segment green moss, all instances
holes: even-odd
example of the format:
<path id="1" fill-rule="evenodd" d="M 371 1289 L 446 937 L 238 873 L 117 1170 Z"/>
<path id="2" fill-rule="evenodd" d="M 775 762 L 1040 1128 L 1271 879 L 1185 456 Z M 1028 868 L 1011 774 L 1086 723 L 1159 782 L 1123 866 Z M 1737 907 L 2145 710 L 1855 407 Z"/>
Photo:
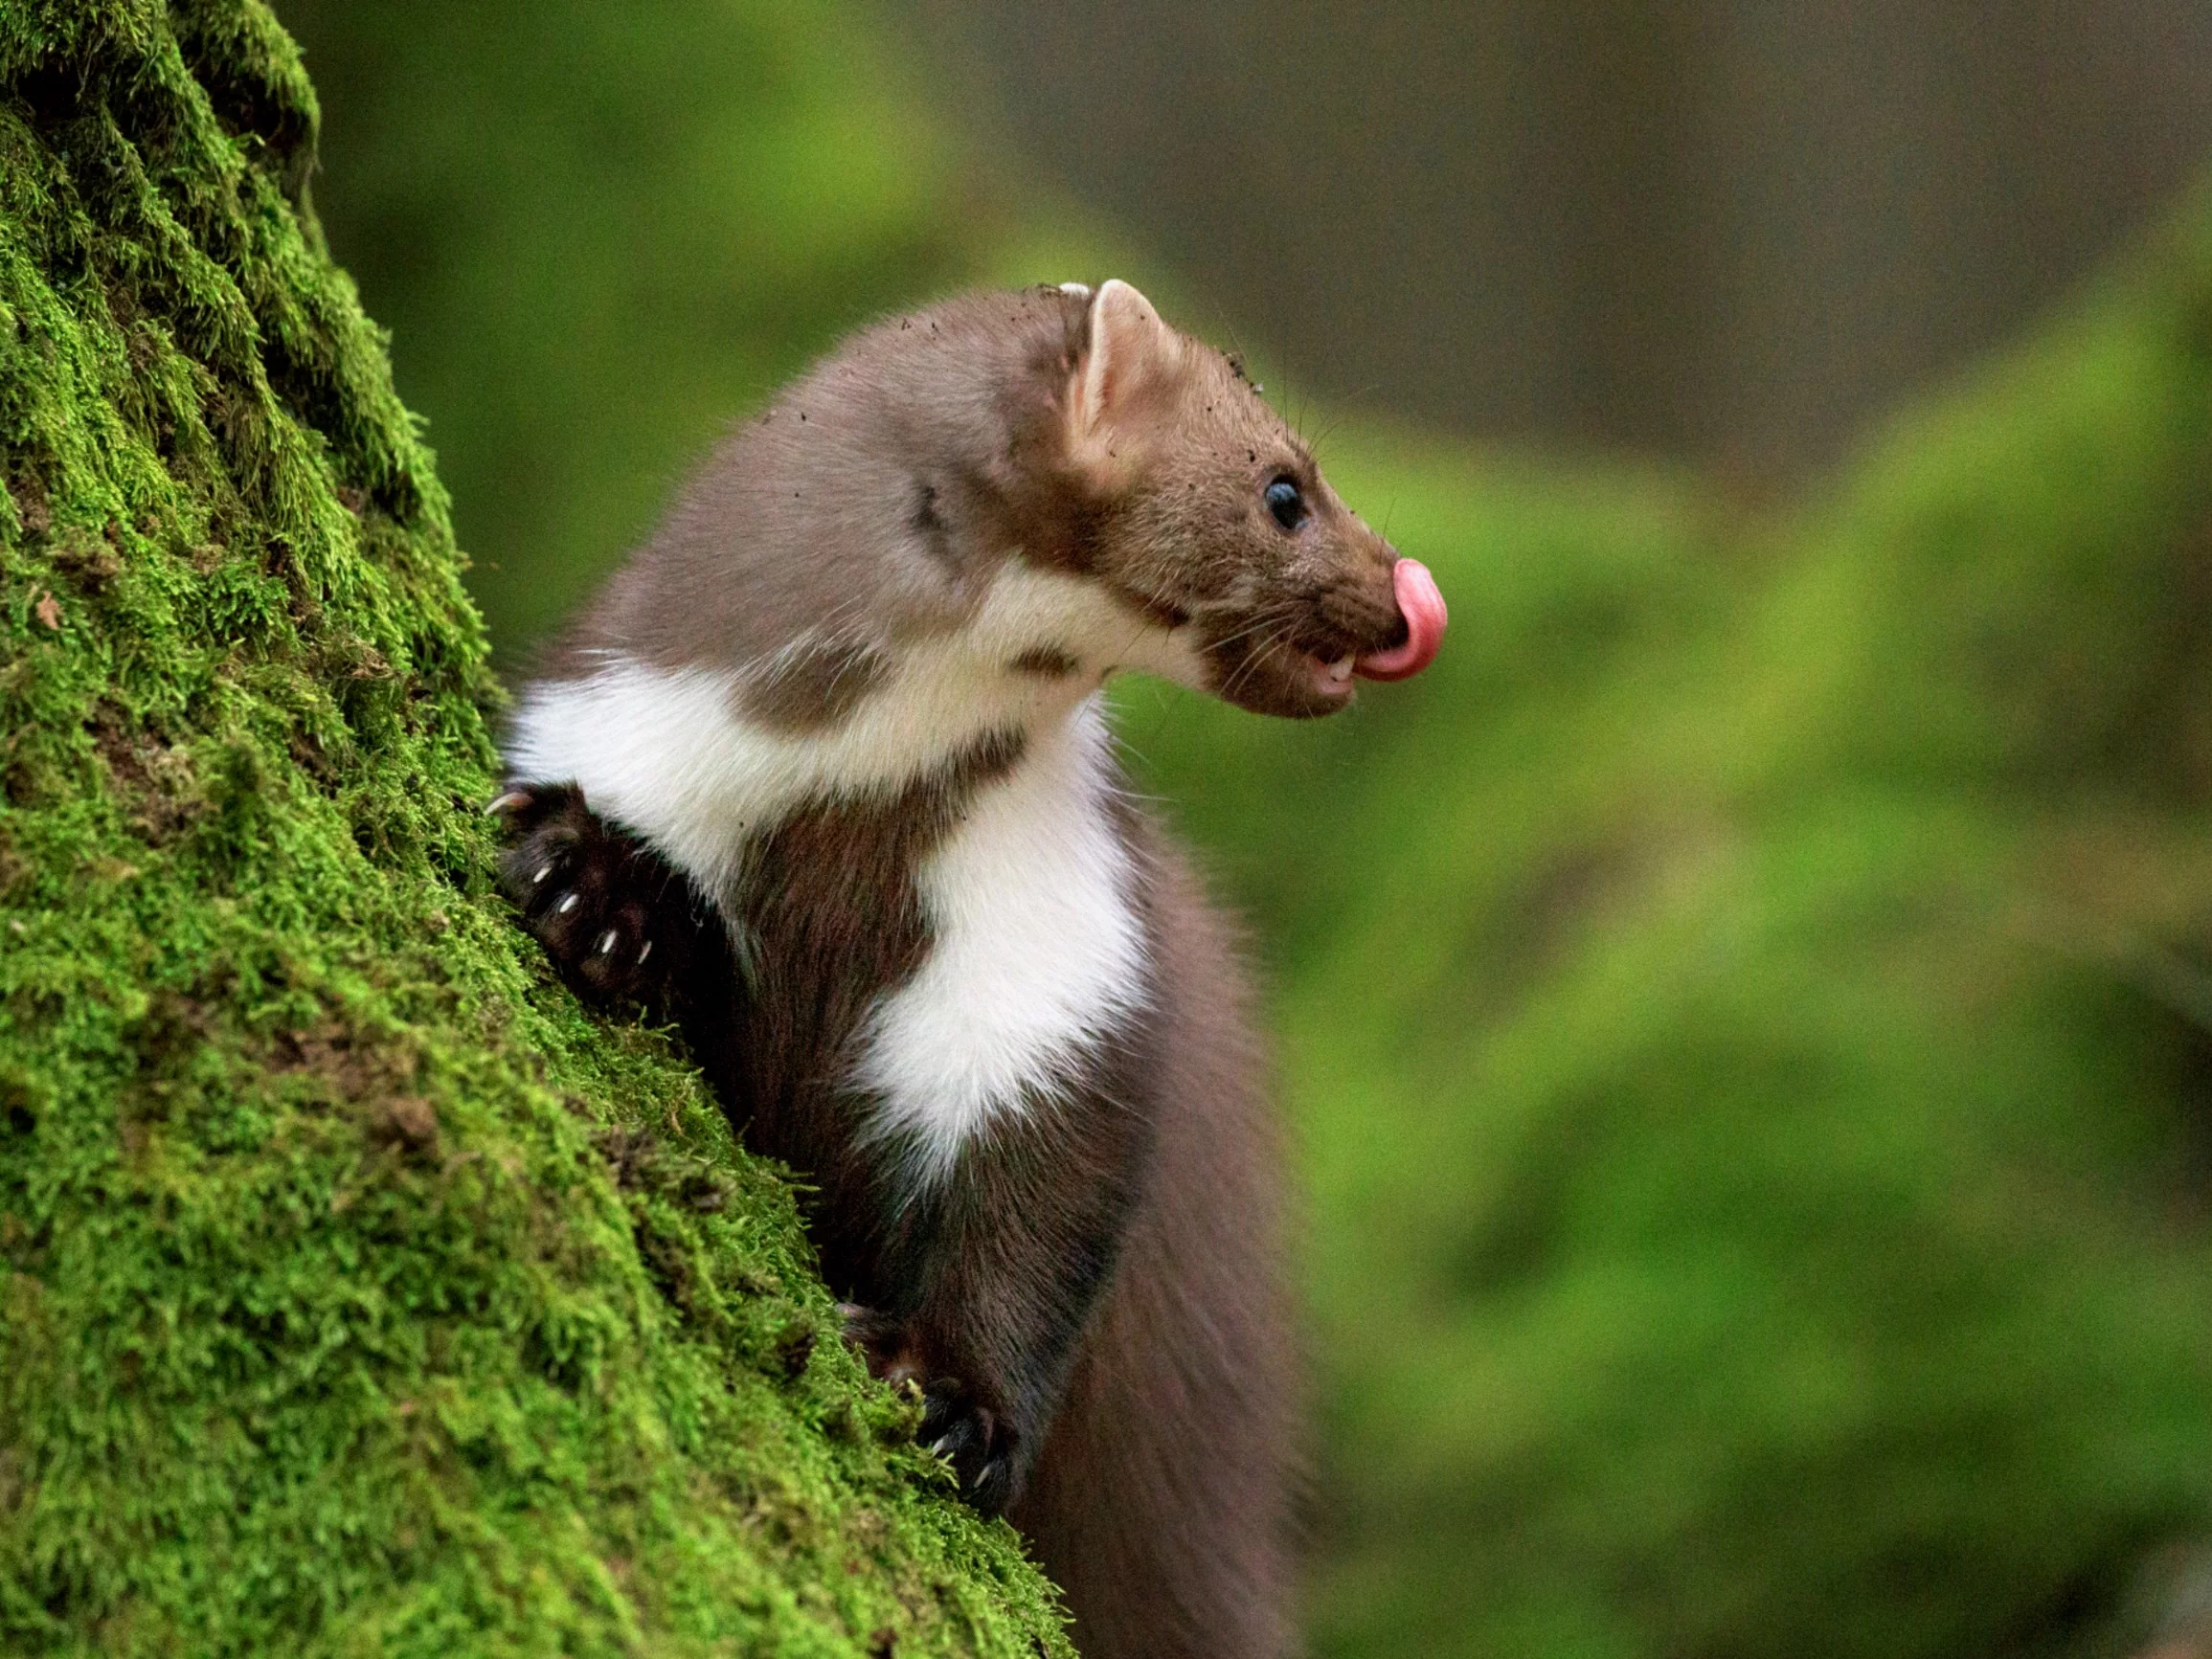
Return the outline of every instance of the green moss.
<path id="1" fill-rule="evenodd" d="M 871 9 L 858 0 L 642 0 L 549 8 L 540 0 L 284 0 L 280 13 L 304 43 L 331 112 L 317 189 L 335 246 L 393 339 L 398 385 L 428 417 L 473 568 L 470 584 L 506 655 L 559 621 L 591 577 L 646 532 L 677 476 L 734 418 L 846 329 L 918 292 L 970 277 L 980 197 L 914 101 L 903 95 Z"/>
<path id="2" fill-rule="evenodd" d="M 600 1027 L 555 987 L 492 891 L 485 654 L 428 454 L 392 389 L 383 347 L 303 207 L 318 118 L 294 49 L 260 4 L 87 2 L 0 14 L 0 1646 L 24 1652 L 1066 1652 L 1051 1597 L 1005 1528 L 976 1523 L 910 1444 L 908 1409 L 867 1382 L 840 1340 L 782 1179 L 734 1149 L 718 1113 L 654 1034 Z"/>

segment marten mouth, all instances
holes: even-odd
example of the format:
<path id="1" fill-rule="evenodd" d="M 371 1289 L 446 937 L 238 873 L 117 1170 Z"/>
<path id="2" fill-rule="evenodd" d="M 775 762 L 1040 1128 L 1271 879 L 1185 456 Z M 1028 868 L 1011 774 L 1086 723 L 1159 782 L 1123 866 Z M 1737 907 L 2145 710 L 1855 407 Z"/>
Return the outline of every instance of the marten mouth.
<path id="1" fill-rule="evenodd" d="M 1336 697 L 1348 696 L 1352 689 L 1357 661 L 1355 654 L 1347 654 L 1334 661 L 1325 661 L 1312 652 L 1302 652 L 1301 656 L 1315 689 L 1324 695 Z"/>
<path id="2" fill-rule="evenodd" d="M 1417 561 L 1401 557 L 1393 568 L 1391 579 L 1405 636 L 1401 641 L 1371 652 L 1349 652 L 1330 661 L 1310 650 L 1302 653 L 1314 689 L 1325 697 L 1340 698 L 1350 695 L 1355 678 L 1392 681 L 1409 678 L 1424 669 L 1435 658 L 1448 619 L 1448 610 L 1431 572 Z"/>

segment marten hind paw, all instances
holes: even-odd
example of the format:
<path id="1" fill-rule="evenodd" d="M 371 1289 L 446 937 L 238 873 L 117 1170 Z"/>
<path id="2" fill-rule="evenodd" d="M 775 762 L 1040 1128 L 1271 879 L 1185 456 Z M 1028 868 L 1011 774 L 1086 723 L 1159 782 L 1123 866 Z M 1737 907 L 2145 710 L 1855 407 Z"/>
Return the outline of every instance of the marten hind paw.
<path id="1" fill-rule="evenodd" d="M 960 1381 L 949 1378 L 928 1379 L 908 1322 L 855 1303 L 839 1303 L 846 1340 L 861 1355 L 873 1376 L 902 1390 L 910 1386 L 919 1391 L 924 1408 L 916 1442 L 950 1464 L 963 1499 L 985 1513 L 998 1513 L 1013 1497 L 1013 1436 L 1009 1428 Z"/>
<path id="2" fill-rule="evenodd" d="M 512 785 L 487 809 L 506 820 L 510 843 L 501 862 L 502 886 L 523 913 L 525 924 L 574 988 L 599 1000 L 656 1001 L 680 943 L 662 923 L 673 891 L 682 903 L 683 879 L 643 844 L 611 827 L 590 811 L 576 785 Z"/>
<path id="3" fill-rule="evenodd" d="M 1012 1435 L 997 1416 L 957 1380 L 941 1379 L 924 1388 L 924 1413 L 916 1440 L 927 1449 L 945 1460 L 957 1478 L 960 1497 L 984 1514 L 994 1514 L 1003 1510 L 1012 1497 L 1013 1453 Z"/>
<path id="4" fill-rule="evenodd" d="M 909 1335 L 905 1321 L 856 1303 L 841 1302 L 837 1305 L 843 1323 L 843 1337 L 865 1360 L 872 1376 L 897 1387 L 910 1380 L 919 1383 L 919 1367 L 909 1347 Z"/>

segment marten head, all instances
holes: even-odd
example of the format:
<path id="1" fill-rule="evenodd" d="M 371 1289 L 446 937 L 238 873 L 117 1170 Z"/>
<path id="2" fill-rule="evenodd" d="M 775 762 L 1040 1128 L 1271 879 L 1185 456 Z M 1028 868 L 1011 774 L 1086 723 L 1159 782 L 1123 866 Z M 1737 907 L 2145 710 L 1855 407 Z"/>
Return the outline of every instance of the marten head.
<path id="1" fill-rule="evenodd" d="M 731 436 L 687 486 L 665 522 L 550 656 L 546 679 L 579 679 L 640 664 L 666 673 L 727 675 L 744 719 L 778 735 L 837 736 L 857 778 L 874 782 L 937 762 L 978 732 L 1021 729 L 1066 709 L 1120 668 L 1155 671 L 1258 712 L 1313 717 L 1346 706 L 1356 678 L 1401 679 L 1431 661 L 1446 622 L 1434 583 L 1349 510 L 1322 478 L 1311 453 L 1223 353 L 1168 326 L 1134 287 L 1109 280 L 1094 294 L 1080 286 L 965 294 L 859 332 Z"/>
<path id="2" fill-rule="evenodd" d="M 1445 606 L 1426 569 L 1405 558 L 1345 505 L 1322 476 L 1309 448 L 1266 403 L 1233 360 L 1167 325 L 1140 292 L 1111 280 L 1094 295 L 1065 388 L 1062 414 L 1070 484 L 1087 502 L 1083 552 L 1087 572 L 1135 607 L 1188 639 L 1203 665 L 1204 688 L 1249 710 L 1289 716 L 1330 714 L 1348 703 L 1355 677 L 1396 680 L 1420 671 L 1435 654 L 1445 624 Z"/>

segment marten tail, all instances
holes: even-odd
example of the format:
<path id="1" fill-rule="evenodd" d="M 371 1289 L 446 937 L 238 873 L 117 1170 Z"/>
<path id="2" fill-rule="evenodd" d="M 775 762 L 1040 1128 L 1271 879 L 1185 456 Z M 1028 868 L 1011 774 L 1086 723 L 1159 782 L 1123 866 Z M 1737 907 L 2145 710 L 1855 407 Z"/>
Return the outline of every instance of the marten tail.
<path id="1" fill-rule="evenodd" d="M 1295 1327 L 1282 1276 L 1284 1197 L 1277 1132 L 1267 1098 L 1265 1065 L 1245 1011 L 1249 994 L 1224 922 L 1172 851 L 1153 851 L 1159 874 L 1160 962 L 1166 1009 L 1160 1132 L 1152 1180 L 1133 1218 L 1116 1275 L 1086 1334 L 1067 1397 L 1014 1518 L 1069 1598 L 1085 1659 L 1274 1659 L 1292 1651 L 1293 1509 L 1301 1460 Z"/>

